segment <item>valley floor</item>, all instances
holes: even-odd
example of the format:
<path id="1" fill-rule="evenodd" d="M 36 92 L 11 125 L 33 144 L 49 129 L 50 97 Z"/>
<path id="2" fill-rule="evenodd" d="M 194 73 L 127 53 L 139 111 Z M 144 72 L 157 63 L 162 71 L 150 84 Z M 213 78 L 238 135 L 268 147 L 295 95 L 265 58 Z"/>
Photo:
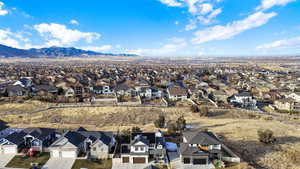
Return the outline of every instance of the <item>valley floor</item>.
<path id="1" fill-rule="evenodd" d="M 222 137 L 226 145 L 236 152 L 243 160 L 249 164 L 242 163 L 239 168 L 250 168 L 250 165 L 255 168 L 282 169 L 297 169 L 300 165 L 300 130 L 299 126 L 300 122 L 299 117 L 286 115 L 268 115 L 257 112 L 252 112 L 235 109 L 229 110 L 218 110 L 210 109 L 213 113 L 213 117 L 201 117 L 197 114 L 191 113 L 189 107 L 154 108 L 132 107 L 111 107 L 77 108 L 55 109 L 35 113 L 31 113 L 36 107 L 40 108 L 44 104 L 35 102 L 29 102 L 21 105 L 15 104 L 5 105 L 0 105 L 0 119 L 7 122 L 14 127 L 51 127 L 68 129 L 75 128 L 82 126 L 90 130 L 116 131 L 137 126 L 146 131 L 151 131 L 156 130 L 152 122 L 157 119 L 160 114 L 164 114 L 168 121 L 174 120 L 183 115 L 188 123 L 197 128 L 203 129 L 207 129 Z M 271 129 L 274 133 L 277 139 L 276 144 L 269 146 L 262 144 L 258 141 L 257 131 L 261 129 Z"/>

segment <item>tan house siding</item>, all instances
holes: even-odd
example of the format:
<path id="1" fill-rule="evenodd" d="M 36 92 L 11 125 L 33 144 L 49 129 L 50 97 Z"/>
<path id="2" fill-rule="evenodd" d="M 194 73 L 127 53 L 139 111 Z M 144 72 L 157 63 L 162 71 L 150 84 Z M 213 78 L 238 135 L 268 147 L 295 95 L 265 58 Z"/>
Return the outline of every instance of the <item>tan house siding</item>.
<path id="1" fill-rule="evenodd" d="M 97 141 L 96 143 L 91 146 L 91 150 L 90 152 L 91 158 L 104 159 L 110 158 L 109 157 L 109 146 L 106 146 L 108 145 L 102 143 L 101 141 Z"/>

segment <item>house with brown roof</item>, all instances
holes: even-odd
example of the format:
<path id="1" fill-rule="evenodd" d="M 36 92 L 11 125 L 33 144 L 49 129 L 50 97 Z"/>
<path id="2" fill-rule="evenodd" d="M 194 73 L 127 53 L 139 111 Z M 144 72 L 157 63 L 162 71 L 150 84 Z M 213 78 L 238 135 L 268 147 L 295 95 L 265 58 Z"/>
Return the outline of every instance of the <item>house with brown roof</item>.
<path id="1" fill-rule="evenodd" d="M 185 89 L 178 86 L 173 86 L 175 87 L 171 87 L 167 89 L 167 91 L 168 99 L 174 101 L 180 100 L 184 100 L 188 98 L 188 91 Z"/>

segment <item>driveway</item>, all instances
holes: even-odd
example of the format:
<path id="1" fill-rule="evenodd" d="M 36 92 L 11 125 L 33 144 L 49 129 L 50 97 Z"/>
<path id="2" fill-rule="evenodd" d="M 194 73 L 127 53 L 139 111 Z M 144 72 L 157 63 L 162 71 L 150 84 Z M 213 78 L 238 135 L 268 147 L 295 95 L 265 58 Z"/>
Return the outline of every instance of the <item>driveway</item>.
<path id="1" fill-rule="evenodd" d="M 0 168 L 2 168 L 6 166 L 14 157 L 15 155 L 4 154 L 0 154 Z"/>
<path id="2" fill-rule="evenodd" d="M 74 158 L 50 158 L 46 164 L 44 165 L 42 169 L 71 169 L 76 159 Z"/>
<path id="3" fill-rule="evenodd" d="M 112 169 L 140 169 L 147 168 L 145 167 L 152 165 L 150 164 L 113 164 Z"/>

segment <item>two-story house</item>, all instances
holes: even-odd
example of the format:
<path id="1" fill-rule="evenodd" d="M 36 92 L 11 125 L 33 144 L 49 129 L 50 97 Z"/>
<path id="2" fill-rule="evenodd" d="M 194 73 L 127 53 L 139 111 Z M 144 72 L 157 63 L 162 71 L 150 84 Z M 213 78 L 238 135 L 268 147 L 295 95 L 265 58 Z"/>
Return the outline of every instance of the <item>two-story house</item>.
<path id="1" fill-rule="evenodd" d="M 60 158 L 75 158 L 80 154 L 82 153 L 86 155 L 90 158 L 97 159 L 102 159 L 111 158 L 112 156 L 111 152 L 113 152 L 113 149 L 116 143 L 112 132 L 90 131 L 88 131 L 82 127 L 74 131 L 69 131 L 67 132 L 50 146 L 50 153 L 51 157 Z"/>
<path id="2" fill-rule="evenodd" d="M 96 94 L 102 94 L 107 95 L 114 94 L 115 92 L 113 87 L 108 85 L 102 85 L 100 86 L 94 86 L 93 89 L 93 93 Z"/>
<path id="3" fill-rule="evenodd" d="M 251 93 L 247 92 L 241 92 L 241 93 L 234 95 L 228 98 L 228 101 L 232 104 L 234 105 L 242 108 L 255 109 L 257 108 L 256 103 L 257 105 L 257 102 L 254 97 L 253 97 Z"/>
<path id="4" fill-rule="evenodd" d="M 122 163 L 141 164 L 146 164 L 153 161 L 156 162 L 160 162 L 164 163 L 166 157 L 165 140 L 162 133 L 159 131 L 155 132 L 149 133 L 132 133 L 131 137 L 131 141 L 130 144 L 125 144 L 121 145 L 121 159 Z"/>
<path id="5" fill-rule="evenodd" d="M 174 86 L 176 87 L 171 87 L 167 89 L 167 92 L 169 100 L 175 101 L 180 100 L 184 100 L 188 98 L 188 91 L 185 89 L 178 86 Z"/>
<path id="6" fill-rule="evenodd" d="M 188 131 L 183 133 L 183 141 L 180 145 L 180 150 L 179 150 L 181 161 L 184 165 L 208 165 L 215 159 L 221 159 L 221 154 L 222 156 L 221 149 L 221 143 L 218 139 L 213 133 L 204 131 L 198 132 Z"/>

